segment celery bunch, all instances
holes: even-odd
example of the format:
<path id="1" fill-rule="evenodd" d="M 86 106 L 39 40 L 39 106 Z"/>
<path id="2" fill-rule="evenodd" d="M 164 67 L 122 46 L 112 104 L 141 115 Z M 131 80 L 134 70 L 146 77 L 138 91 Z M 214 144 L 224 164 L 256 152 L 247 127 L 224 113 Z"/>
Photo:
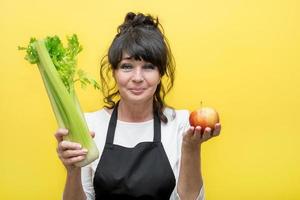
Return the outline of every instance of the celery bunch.
<path id="1" fill-rule="evenodd" d="M 85 160 L 82 161 L 75 165 L 82 167 L 90 163 L 99 157 L 99 152 L 90 134 L 83 114 L 77 97 L 75 92 L 74 85 L 76 82 L 80 82 L 82 87 L 84 87 L 90 83 L 95 89 L 99 89 L 99 84 L 93 79 L 87 76 L 85 72 L 80 69 L 77 69 L 77 56 L 82 50 L 82 46 L 79 44 L 77 36 L 75 34 L 67 38 L 68 42 L 67 47 L 64 47 L 58 36 L 48 37 L 44 39 L 38 40 L 32 37 L 27 47 L 19 47 L 20 50 L 26 50 L 26 54 L 25 59 L 32 64 L 37 64 L 39 70 L 42 78 L 56 118 L 59 127 L 67 128 L 69 130 L 69 134 L 63 139 L 82 144 L 82 147 L 88 149 L 88 153 Z"/>

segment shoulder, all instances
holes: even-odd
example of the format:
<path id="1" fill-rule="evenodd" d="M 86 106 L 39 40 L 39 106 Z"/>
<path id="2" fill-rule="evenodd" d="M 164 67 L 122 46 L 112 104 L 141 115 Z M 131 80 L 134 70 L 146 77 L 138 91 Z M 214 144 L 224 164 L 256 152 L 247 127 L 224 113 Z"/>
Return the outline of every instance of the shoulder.
<path id="1" fill-rule="evenodd" d="M 188 120 L 189 116 L 189 110 L 183 109 L 174 109 L 167 107 L 164 109 L 164 113 L 166 117 L 167 117 L 169 122 L 175 121 L 180 122 L 180 121 L 184 121 Z"/>
<path id="2" fill-rule="evenodd" d="M 102 122 L 106 122 L 110 117 L 110 114 L 103 108 L 93 111 L 89 112 L 85 112 L 84 115 L 86 121 L 89 127 L 91 127 Z"/>
<path id="3" fill-rule="evenodd" d="M 174 127 L 181 132 L 185 130 L 189 127 L 189 114 L 190 114 L 189 110 L 183 109 L 177 110 L 179 109 L 165 108 L 164 113 L 165 115 L 168 119 L 168 123 L 163 125 L 163 126 L 168 127 Z"/>
<path id="4" fill-rule="evenodd" d="M 107 112 L 104 108 L 99 109 L 94 111 L 89 112 L 85 112 L 84 115 L 86 119 L 91 119 L 91 120 L 95 118 L 102 117 L 106 117 L 104 116 L 108 113 Z"/>

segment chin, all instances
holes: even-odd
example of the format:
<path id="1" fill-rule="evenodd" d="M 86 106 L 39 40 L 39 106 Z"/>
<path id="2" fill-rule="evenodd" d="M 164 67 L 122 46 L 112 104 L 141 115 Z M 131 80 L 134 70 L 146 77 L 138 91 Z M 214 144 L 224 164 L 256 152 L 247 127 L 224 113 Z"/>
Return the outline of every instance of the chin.
<path id="1" fill-rule="evenodd" d="M 125 97 L 121 97 L 121 99 L 123 99 L 129 102 L 131 102 L 135 104 L 139 104 L 144 103 L 151 101 L 152 103 L 153 96 L 137 95 L 129 95 Z"/>

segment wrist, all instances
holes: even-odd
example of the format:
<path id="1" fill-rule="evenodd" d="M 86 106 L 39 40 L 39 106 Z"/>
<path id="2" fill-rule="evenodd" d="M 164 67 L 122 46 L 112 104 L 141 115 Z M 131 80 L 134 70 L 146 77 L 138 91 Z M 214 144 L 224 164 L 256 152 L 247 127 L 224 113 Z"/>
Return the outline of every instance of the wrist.
<path id="1" fill-rule="evenodd" d="M 199 154 L 201 149 L 201 145 L 199 144 L 194 145 L 188 144 L 184 144 L 183 142 L 182 148 L 182 152 L 185 152 L 191 154 Z"/>
<path id="2" fill-rule="evenodd" d="M 70 176 L 68 177 L 72 176 L 76 176 L 81 175 L 81 168 L 79 167 L 72 167 L 68 169 L 67 170 L 67 176 Z"/>

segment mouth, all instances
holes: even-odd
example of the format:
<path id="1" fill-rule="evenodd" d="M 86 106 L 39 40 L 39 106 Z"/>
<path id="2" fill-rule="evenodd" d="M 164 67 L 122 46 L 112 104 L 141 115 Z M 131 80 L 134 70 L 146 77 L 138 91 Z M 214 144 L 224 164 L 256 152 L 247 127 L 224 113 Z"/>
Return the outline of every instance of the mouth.
<path id="1" fill-rule="evenodd" d="M 141 88 L 133 88 L 129 89 L 130 92 L 136 95 L 139 95 L 143 93 L 145 89 Z"/>

